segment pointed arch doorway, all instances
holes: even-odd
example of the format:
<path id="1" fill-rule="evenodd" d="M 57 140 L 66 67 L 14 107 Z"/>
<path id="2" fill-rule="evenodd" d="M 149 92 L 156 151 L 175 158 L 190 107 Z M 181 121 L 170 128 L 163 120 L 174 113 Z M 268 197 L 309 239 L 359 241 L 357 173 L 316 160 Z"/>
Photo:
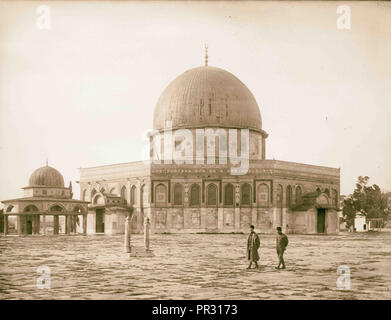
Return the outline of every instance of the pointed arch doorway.
<path id="1" fill-rule="evenodd" d="M 317 233 L 319 233 L 321 234 L 326 232 L 326 223 L 325 225 L 326 219 L 326 209 L 324 208 L 317 208 Z"/>
<path id="2" fill-rule="evenodd" d="M 96 233 L 104 233 L 105 231 L 104 221 L 104 217 L 105 209 L 103 208 L 97 208 L 96 211 Z"/>

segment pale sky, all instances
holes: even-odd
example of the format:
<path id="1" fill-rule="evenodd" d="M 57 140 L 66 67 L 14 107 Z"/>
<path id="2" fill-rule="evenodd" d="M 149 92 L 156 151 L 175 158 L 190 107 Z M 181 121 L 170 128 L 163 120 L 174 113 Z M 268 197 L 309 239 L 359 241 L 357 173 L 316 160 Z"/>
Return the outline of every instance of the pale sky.
<path id="1" fill-rule="evenodd" d="M 79 179 L 78 168 L 140 160 L 144 145 L 143 134 L 152 128 L 153 110 L 160 94 L 173 79 L 188 69 L 202 65 L 204 61 L 204 42 L 209 44 L 209 65 L 220 67 L 236 75 L 253 93 L 260 107 L 264 130 L 269 133 L 266 148 L 266 158 L 341 168 L 341 194 L 352 193 L 358 175 L 367 175 L 384 190 L 391 189 L 391 3 L 379 2 L 123 2 L 0 2 L 0 200 L 23 196 L 20 188 L 26 186 L 30 175 L 35 169 L 44 165 L 46 160 L 63 174 L 67 186 L 72 179 L 76 197 L 80 188 L 73 182 Z M 337 6 L 347 3 L 351 10 L 351 30 L 337 29 Z M 37 6 L 49 4 L 51 16 L 51 29 L 37 29 Z"/>

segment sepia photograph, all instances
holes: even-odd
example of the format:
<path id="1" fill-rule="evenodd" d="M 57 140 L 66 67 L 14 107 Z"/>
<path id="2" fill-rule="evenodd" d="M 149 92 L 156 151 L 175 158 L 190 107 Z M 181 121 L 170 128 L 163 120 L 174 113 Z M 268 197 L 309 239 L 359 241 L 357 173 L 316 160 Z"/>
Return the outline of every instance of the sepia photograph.
<path id="1" fill-rule="evenodd" d="M 391 300 L 391 2 L 377 1 L 0 1 L 0 300 L 133 300 L 153 300 L 143 312 L 152 317 L 243 316 L 240 300 Z M 199 304 L 164 304 L 168 301 L 193 301 Z"/>

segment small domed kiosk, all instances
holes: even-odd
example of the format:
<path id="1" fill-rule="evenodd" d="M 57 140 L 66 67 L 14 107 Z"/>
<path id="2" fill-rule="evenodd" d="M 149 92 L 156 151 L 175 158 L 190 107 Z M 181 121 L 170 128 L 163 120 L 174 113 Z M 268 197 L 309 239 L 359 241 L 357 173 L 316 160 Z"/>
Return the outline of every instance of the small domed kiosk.
<path id="1" fill-rule="evenodd" d="M 4 205 L 4 234 L 15 233 L 19 235 L 38 234 L 61 234 L 81 233 L 86 234 L 86 218 L 88 202 L 73 199 L 72 186 L 71 181 L 68 188 L 64 186 L 64 178 L 60 172 L 47 164 L 47 165 L 37 169 L 31 174 L 29 181 L 28 186 L 24 188 L 24 197 L 20 198 L 1 201 Z"/>

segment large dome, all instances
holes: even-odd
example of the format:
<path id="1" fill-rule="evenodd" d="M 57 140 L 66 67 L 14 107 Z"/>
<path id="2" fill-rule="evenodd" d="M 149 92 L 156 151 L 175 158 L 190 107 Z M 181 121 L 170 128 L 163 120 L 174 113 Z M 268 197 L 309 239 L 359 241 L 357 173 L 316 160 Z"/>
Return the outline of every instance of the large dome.
<path id="1" fill-rule="evenodd" d="M 64 187 L 64 181 L 63 177 L 60 172 L 53 168 L 49 166 L 43 166 L 43 167 L 36 169 L 31 175 L 29 181 L 29 186 L 41 186 L 60 187 Z"/>
<path id="2" fill-rule="evenodd" d="M 154 129 L 160 130 L 164 129 L 166 120 L 172 121 L 172 128 L 222 127 L 235 128 L 247 128 L 259 131 L 263 130 L 260 111 L 257 103 L 254 97 L 248 88 L 237 78 L 231 73 L 217 67 L 205 66 L 200 67 L 188 70 L 171 82 L 161 95 L 156 106 L 154 113 Z"/>

